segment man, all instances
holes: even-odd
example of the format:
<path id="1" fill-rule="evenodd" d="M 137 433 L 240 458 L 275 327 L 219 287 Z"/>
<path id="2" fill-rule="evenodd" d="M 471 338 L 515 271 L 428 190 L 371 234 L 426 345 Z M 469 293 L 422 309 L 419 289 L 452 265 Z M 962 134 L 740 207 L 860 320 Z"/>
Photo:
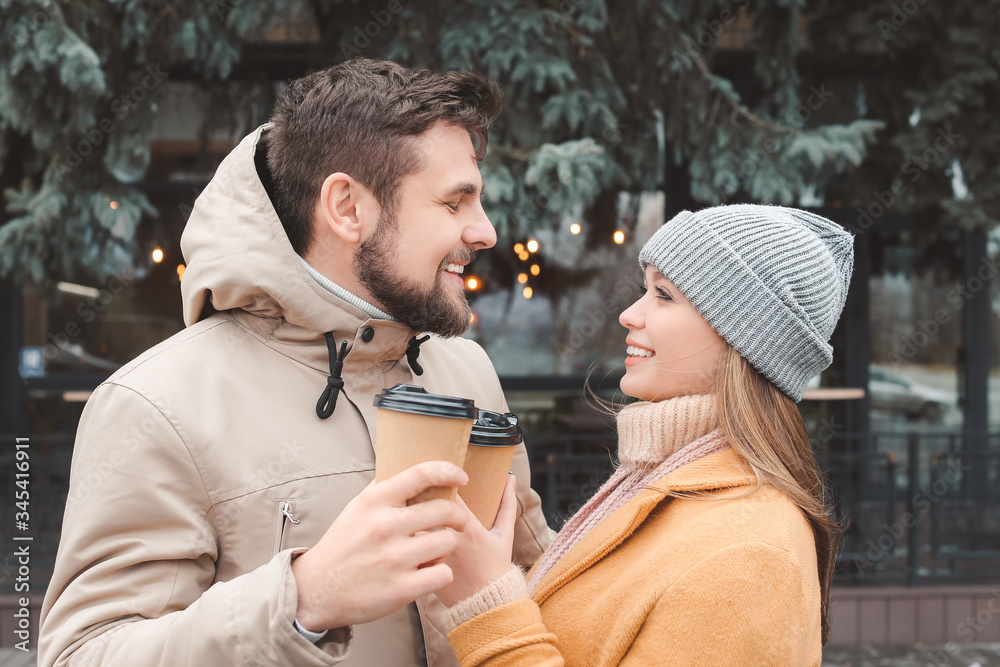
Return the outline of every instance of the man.
<path id="1" fill-rule="evenodd" d="M 477 164 L 485 152 L 487 128 L 500 110 L 500 92 L 493 83 L 473 73 L 412 71 L 391 63 L 357 59 L 293 81 L 278 102 L 272 123 L 257 129 L 227 157 L 197 201 L 181 241 L 187 264 L 182 284 L 186 329 L 124 366 L 94 392 L 79 425 L 60 550 L 42 611 L 39 665 L 163 666 L 272 665 L 457 665 L 447 641 L 428 619 L 434 591 L 450 583 L 451 569 L 439 562 L 454 546 L 454 533 L 437 527 L 463 528 L 465 516 L 456 503 L 440 500 L 407 507 L 406 501 L 428 486 L 463 484 L 464 472 L 445 462 L 424 464 L 373 486 L 375 394 L 400 382 L 419 384 L 431 392 L 470 398 L 481 408 L 503 411 L 507 408 L 493 366 L 475 342 L 459 338 L 471 318 L 460 275 L 476 251 L 493 246 L 497 237 L 481 205 L 482 182 Z M 515 458 L 520 513 L 515 540 L 515 560 L 527 566 L 541 554 L 551 537 L 531 488 L 523 444 Z"/>

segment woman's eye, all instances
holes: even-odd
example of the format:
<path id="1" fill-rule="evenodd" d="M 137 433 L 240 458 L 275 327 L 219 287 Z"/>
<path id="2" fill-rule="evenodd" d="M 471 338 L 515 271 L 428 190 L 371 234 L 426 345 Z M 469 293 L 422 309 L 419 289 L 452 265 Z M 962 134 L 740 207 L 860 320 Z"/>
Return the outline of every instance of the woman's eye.
<path id="1" fill-rule="evenodd" d="M 658 298 L 668 301 L 672 301 L 673 300 L 669 293 L 664 289 L 660 287 L 654 287 Z M 637 284 L 638 291 L 642 294 L 646 294 L 648 291 L 647 285 L 641 282 Z"/>

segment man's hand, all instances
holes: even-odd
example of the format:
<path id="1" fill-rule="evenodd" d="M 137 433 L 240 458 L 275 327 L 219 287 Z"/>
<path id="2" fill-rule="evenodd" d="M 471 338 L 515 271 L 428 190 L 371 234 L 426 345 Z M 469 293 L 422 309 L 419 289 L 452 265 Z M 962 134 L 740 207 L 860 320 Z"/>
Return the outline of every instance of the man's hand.
<path id="1" fill-rule="evenodd" d="M 297 621 L 307 630 L 319 631 L 372 621 L 383 617 L 449 584 L 452 580 L 451 567 L 437 561 L 449 555 L 456 546 L 456 537 L 466 526 L 467 512 L 455 502 L 439 499 L 407 506 L 406 501 L 431 486 L 463 486 L 468 480 L 467 474 L 455 465 L 440 461 L 420 463 L 378 484 L 372 483 L 349 503 L 316 545 L 293 561 L 292 568 L 298 591 Z"/>
<path id="2" fill-rule="evenodd" d="M 453 579 L 451 583 L 435 593 L 448 608 L 472 595 L 492 581 L 504 575 L 511 565 L 515 521 L 518 513 L 515 478 L 512 474 L 508 479 L 493 528 L 488 532 L 459 497 L 459 501 L 467 514 L 466 530 L 456 535 L 457 545 L 451 554 L 443 560 L 452 569 Z"/>

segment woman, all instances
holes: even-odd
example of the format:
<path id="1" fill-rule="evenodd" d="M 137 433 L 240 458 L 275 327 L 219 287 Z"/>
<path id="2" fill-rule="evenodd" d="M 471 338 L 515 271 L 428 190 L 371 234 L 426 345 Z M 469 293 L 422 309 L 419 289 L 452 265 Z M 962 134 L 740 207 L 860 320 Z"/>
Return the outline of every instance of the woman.
<path id="1" fill-rule="evenodd" d="M 645 293 L 619 317 L 628 334 L 622 391 L 640 400 L 618 413 L 620 468 L 569 522 L 526 578 L 509 560 L 515 502 L 509 485 L 493 532 L 470 520 L 450 561 L 456 579 L 437 596 L 450 608 L 440 621 L 463 665 L 675 665 L 820 666 L 822 646 L 829 634 L 828 600 L 840 532 L 829 511 L 808 436 L 796 406 L 808 381 L 833 361 L 829 341 L 845 302 L 853 266 L 853 237 L 839 226 L 817 215 L 790 208 L 737 204 L 678 214 L 655 233 L 640 252 Z"/>

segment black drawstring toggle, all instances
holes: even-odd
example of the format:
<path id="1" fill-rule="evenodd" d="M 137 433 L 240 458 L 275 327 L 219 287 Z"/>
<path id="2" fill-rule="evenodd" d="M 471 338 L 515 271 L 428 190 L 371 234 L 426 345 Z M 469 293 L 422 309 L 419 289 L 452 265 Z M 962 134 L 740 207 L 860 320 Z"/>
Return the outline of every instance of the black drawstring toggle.
<path id="1" fill-rule="evenodd" d="M 317 402 L 316 409 L 317 416 L 322 419 L 327 419 L 333 414 L 340 392 L 345 386 L 341 376 L 348 343 L 345 339 L 342 344 L 338 355 L 336 351 L 336 343 L 331 331 L 324 334 L 327 343 L 330 367 L 330 375 L 327 379 L 327 385 Z"/>
<path id="2" fill-rule="evenodd" d="M 422 375 L 423 370 L 417 361 L 420 345 L 428 340 L 430 336 L 426 335 L 421 338 L 414 336 L 410 339 L 406 352 L 407 361 L 412 371 L 418 376 Z"/>

